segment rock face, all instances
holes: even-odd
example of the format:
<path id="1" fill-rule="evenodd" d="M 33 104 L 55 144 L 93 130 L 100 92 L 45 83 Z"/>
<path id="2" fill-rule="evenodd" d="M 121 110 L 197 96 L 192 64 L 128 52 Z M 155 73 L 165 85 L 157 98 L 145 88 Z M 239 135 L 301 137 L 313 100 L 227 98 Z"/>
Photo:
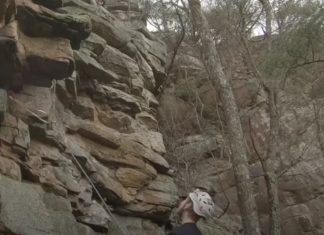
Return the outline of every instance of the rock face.
<path id="1" fill-rule="evenodd" d="M 241 221 L 237 198 L 236 185 L 229 157 L 229 151 L 224 130 L 224 122 L 222 114 L 222 105 L 210 83 L 203 65 L 194 46 L 184 43 L 176 60 L 172 79 L 175 83 L 166 89 L 161 97 L 159 111 L 161 118 L 161 124 L 167 149 L 167 159 L 175 172 L 176 183 L 179 188 L 180 194 L 185 194 L 194 187 L 198 186 L 206 189 L 213 193 L 215 201 L 220 208 L 226 209 L 226 214 L 216 223 L 225 227 L 232 233 L 240 230 Z M 280 207 L 282 234 L 290 235 L 297 234 L 305 235 L 310 234 L 315 235 L 324 233 L 323 207 L 324 181 L 323 168 L 324 164 L 323 105 L 324 105 L 322 79 L 310 76 L 302 78 L 304 83 L 300 85 L 295 80 L 287 84 L 285 91 L 280 93 L 280 134 L 278 138 L 279 156 L 275 160 L 279 184 Z M 250 73 L 241 57 L 237 57 L 235 63 L 226 63 L 229 49 L 225 44 L 218 45 L 222 54 L 226 71 L 231 80 L 239 107 L 245 136 L 250 163 L 250 174 L 254 182 L 255 195 L 263 234 L 268 234 L 268 224 L 269 206 L 263 170 L 258 156 L 264 157 L 266 153 L 269 127 L 269 116 L 263 92 L 258 88 L 256 80 Z M 216 229 L 212 234 L 218 234 Z"/>
<path id="2" fill-rule="evenodd" d="M 164 156 L 166 151 L 161 133 L 157 132 L 157 108 L 159 104 L 153 94 L 164 78 L 164 68 L 166 60 L 166 49 L 164 44 L 145 30 L 143 20 L 139 18 L 140 8 L 136 3 L 131 3 L 133 14 L 129 20 L 122 16 L 125 12 L 125 1 L 111 2 L 106 6 L 92 5 L 93 1 L 71 0 L 6 0 L 0 2 L 0 234 L 21 235 L 90 235 L 109 234 L 114 231 L 114 221 L 91 186 L 80 167 L 85 171 L 114 214 L 131 229 L 136 228 L 132 234 L 155 234 L 164 230 L 157 225 L 166 221 L 172 209 L 177 202 L 177 189 L 173 180 L 168 174 L 170 167 Z"/>

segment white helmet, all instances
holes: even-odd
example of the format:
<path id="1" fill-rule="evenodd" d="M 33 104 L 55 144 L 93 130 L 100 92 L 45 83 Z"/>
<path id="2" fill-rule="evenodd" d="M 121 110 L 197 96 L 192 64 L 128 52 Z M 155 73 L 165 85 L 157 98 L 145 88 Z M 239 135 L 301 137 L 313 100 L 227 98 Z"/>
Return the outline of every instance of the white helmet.
<path id="1" fill-rule="evenodd" d="M 193 209 L 196 214 L 205 218 L 209 218 L 213 216 L 215 212 L 215 205 L 211 197 L 208 193 L 201 191 L 198 189 L 197 189 L 191 193 L 189 193 L 189 196 L 191 200 L 193 203 Z"/>

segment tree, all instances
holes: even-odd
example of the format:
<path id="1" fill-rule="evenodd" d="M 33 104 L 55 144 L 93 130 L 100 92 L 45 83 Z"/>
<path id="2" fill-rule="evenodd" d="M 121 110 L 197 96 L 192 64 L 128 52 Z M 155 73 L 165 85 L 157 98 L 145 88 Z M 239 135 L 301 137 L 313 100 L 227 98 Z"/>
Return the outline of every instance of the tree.
<path id="1" fill-rule="evenodd" d="M 205 65 L 211 79 L 221 98 L 224 109 L 224 113 L 226 120 L 226 125 L 229 137 L 231 152 L 231 157 L 233 169 L 236 180 L 239 205 L 241 213 L 244 231 L 246 235 L 260 235 L 260 228 L 251 181 L 249 173 L 248 160 L 244 141 L 243 132 L 237 106 L 231 86 L 224 72 L 221 62 L 219 54 L 215 46 L 213 38 L 209 28 L 207 20 L 201 9 L 201 4 L 199 0 L 188 0 L 192 16 L 192 22 L 198 32 L 199 37 L 201 41 L 201 48 Z"/>

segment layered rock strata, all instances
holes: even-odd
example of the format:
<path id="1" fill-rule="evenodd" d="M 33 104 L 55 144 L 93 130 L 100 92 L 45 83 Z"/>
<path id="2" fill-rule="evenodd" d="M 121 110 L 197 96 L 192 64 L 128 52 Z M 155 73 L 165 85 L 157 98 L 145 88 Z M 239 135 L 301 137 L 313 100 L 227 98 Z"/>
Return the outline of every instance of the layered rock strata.
<path id="1" fill-rule="evenodd" d="M 169 164 L 163 157 L 166 152 L 162 136 L 159 132 L 156 117 L 158 102 L 153 94 L 158 88 L 165 76 L 166 49 L 163 43 L 148 33 L 143 25 L 119 19 L 124 7 L 104 8 L 93 1 L 69 0 L 6 0 L 0 2 L 0 186 L 0 234 L 40 235 L 49 234 L 57 235 L 108 234 L 113 226 L 112 220 L 75 160 L 79 162 L 114 213 L 124 221 L 129 221 L 130 227 L 137 225 L 135 230 L 145 234 L 163 230 L 155 223 L 161 223 L 167 219 L 171 209 L 177 203 L 177 189 L 169 173 Z M 140 14 L 140 8 L 135 6 L 134 11 Z"/>

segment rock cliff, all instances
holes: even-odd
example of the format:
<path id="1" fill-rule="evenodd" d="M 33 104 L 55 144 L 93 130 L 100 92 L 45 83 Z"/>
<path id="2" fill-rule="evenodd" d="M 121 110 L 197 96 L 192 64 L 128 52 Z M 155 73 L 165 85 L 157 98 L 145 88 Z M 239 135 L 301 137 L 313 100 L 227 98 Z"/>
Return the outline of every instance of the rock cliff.
<path id="1" fill-rule="evenodd" d="M 199 49 L 195 45 L 185 42 L 181 47 L 175 63 L 170 85 L 164 91 L 160 100 L 160 124 L 163 131 L 168 152 L 168 160 L 176 172 L 176 181 L 181 194 L 186 192 L 195 186 L 203 187 L 214 193 L 214 198 L 218 206 L 227 212 L 216 222 L 233 233 L 240 230 L 240 220 L 235 181 L 229 157 L 229 147 L 226 143 L 226 135 L 221 103 L 209 80 L 200 57 Z M 275 159 L 279 184 L 279 190 L 282 234 L 290 235 L 297 234 L 324 234 L 323 207 L 324 203 L 323 172 L 324 161 L 323 134 L 324 119 L 323 104 L 323 86 L 320 73 L 311 71 L 308 75 L 297 73 L 287 79 L 286 88 L 280 92 L 280 115 L 279 156 Z M 241 117 L 250 160 L 250 174 L 254 182 L 256 200 L 263 234 L 268 234 L 268 223 L 269 207 L 263 171 L 258 157 L 264 157 L 266 153 L 269 127 L 269 115 L 267 107 L 265 92 L 260 90 L 256 79 L 248 68 L 244 60 L 244 56 L 231 52 L 230 43 L 222 42 L 218 47 L 221 51 L 226 72 L 231 81 L 240 110 Z M 262 45 L 255 43 L 254 49 L 259 51 Z M 324 71 L 320 65 L 313 71 Z"/>
<path id="2" fill-rule="evenodd" d="M 163 233 L 163 229 L 157 226 L 167 219 L 171 209 L 177 202 L 177 189 L 173 180 L 169 173 L 169 165 L 164 156 L 166 150 L 156 119 L 159 103 L 154 95 L 165 77 L 166 49 L 164 43 L 147 31 L 140 7 L 135 3 L 125 5 L 125 1 L 107 1 L 103 7 L 99 1 L 63 0 L 1 0 L 0 5 L 0 209 L 0 235 L 63 235 L 108 234 L 113 232 L 116 219 L 134 234 L 156 234 Z M 113 219 L 106 210 L 81 169 L 84 169 L 114 214 Z"/>

